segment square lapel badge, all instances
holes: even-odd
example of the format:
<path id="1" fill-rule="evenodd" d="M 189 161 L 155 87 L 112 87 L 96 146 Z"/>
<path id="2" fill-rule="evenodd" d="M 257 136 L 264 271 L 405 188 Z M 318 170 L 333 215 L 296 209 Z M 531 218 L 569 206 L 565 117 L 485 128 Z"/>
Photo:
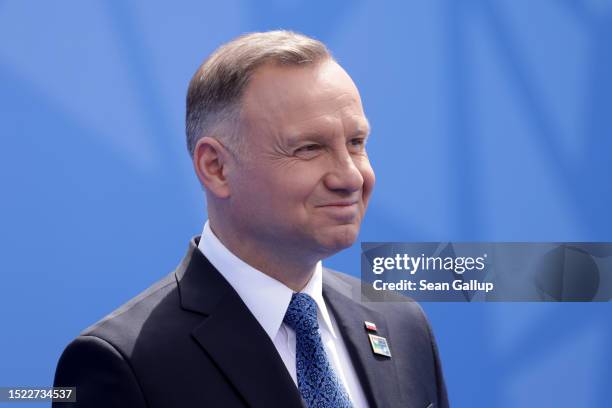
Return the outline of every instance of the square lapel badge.
<path id="1" fill-rule="evenodd" d="M 386 338 L 373 334 L 369 333 L 368 335 L 373 352 L 376 354 L 391 358 L 391 354 L 389 346 Z"/>

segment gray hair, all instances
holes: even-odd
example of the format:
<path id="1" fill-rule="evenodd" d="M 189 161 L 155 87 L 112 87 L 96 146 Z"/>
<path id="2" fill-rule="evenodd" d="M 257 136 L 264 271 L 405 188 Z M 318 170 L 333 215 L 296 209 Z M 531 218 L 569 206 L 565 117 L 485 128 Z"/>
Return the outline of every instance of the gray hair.
<path id="1" fill-rule="evenodd" d="M 295 65 L 310 64 L 333 58 L 324 44 L 317 40 L 295 32 L 280 30 L 275 31 L 251 33 L 241 36 L 221 46 L 206 59 L 193 76 L 189 85 L 186 104 L 186 125 L 187 145 L 190 155 L 193 156 L 197 141 L 221 125 L 230 125 L 227 130 L 215 136 L 229 147 L 238 150 L 243 144 L 238 130 L 240 121 L 240 108 L 242 95 L 254 71 L 263 64 L 271 62 L 286 65 Z"/>

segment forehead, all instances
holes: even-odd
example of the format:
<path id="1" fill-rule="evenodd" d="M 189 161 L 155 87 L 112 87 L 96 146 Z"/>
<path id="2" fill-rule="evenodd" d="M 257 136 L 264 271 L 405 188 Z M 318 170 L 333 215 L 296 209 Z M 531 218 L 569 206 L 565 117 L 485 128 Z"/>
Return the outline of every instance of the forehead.
<path id="1" fill-rule="evenodd" d="M 368 133 L 368 124 L 364 114 L 359 93 L 355 85 L 347 73 L 334 61 L 328 60 L 320 63 L 303 66 L 285 66 L 269 64 L 259 68 L 252 77 L 243 95 L 242 106 L 243 117 L 248 120 L 250 125 L 265 126 L 269 132 L 271 127 L 283 132 L 297 132 L 341 125 L 346 131 Z"/>

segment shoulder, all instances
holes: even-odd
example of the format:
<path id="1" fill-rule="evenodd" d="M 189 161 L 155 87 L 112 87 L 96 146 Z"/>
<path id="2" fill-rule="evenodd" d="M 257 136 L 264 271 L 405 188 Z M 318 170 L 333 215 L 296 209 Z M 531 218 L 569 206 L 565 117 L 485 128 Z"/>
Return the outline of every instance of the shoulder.
<path id="1" fill-rule="evenodd" d="M 79 406 L 101 407 L 106 406 L 126 406 L 141 407 L 146 405 L 134 357 L 144 346 L 149 349 L 158 350 L 155 339 L 160 337 L 145 334 L 151 331 L 163 321 L 161 317 L 169 310 L 178 306 L 177 287 L 174 273 L 171 273 L 102 319 L 86 329 L 65 348 L 58 362 L 54 382 L 55 386 L 77 386 L 79 390 Z M 58 403 L 54 407 L 64 406 Z"/>
<path id="2" fill-rule="evenodd" d="M 183 309 L 181 302 L 181 292 L 178 281 L 179 268 L 177 268 L 133 298 L 81 332 L 79 338 L 95 338 L 100 339 L 111 346 L 127 359 L 165 354 L 173 347 L 181 349 L 189 339 L 188 332 L 202 320 L 202 315 Z"/>
<path id="3" fill-rule="evenodd" d="M 172 272 L 100 320 L 81 332 L 81 336 L 93 336 L 101 338 L 117 346 L 121 346 L 130 341 L 135 341 L 135 337 L 139 335 L 144 327 L 153 320 L 159 320 L 160 315 L 166 310 L 178 308 L 179 302 L 175 273 Z"/>

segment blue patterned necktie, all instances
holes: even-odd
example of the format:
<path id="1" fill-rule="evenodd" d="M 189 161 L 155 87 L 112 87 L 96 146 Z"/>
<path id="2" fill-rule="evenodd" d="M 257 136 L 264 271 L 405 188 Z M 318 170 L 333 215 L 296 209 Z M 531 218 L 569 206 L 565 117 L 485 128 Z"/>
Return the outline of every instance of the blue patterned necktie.
<path id="1" fill-rule="evenodd" d="M 285 323 L 296 332 L 296 365 L 298 388 L 308 408 L 321 408 L 352 407 L 348 394 L 333 369 L 328 359 L 320 336 L 317 318 L 317 307 L 315 302 L 309 295 L 301 293 L 294 293 L 284 319 Z"/>

